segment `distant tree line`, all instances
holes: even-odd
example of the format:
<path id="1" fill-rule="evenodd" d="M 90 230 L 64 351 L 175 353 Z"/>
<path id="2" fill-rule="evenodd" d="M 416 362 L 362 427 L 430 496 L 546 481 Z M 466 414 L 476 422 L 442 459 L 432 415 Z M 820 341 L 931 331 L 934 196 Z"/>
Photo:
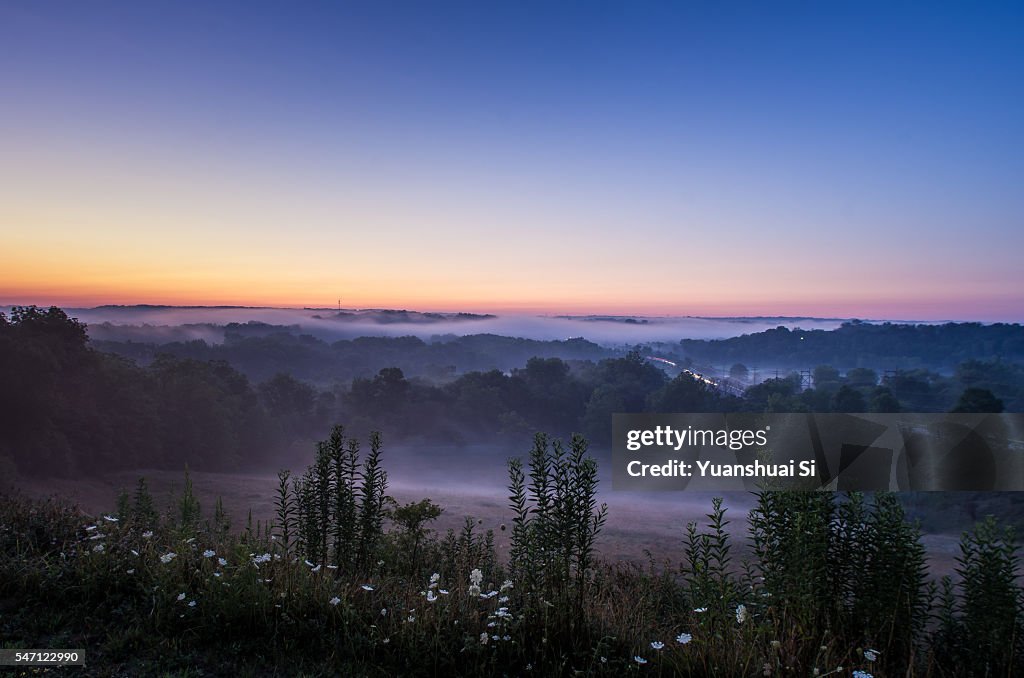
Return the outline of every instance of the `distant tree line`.
<path id="1" fill-rule="evenodd" d="M 436 382 L 450 381 L 463 372 L 495 370 L 507 371 L 523 365 L 531 357 L 556 357 L 568 360 L 597 360 L 623 354 L 581 338 L 549 341 L 484 334 L 461 336 L 440 335 L 428 342 L 416 337 L 362 337 L 329 342 L 301 332 L 297 326 L 270 325 L 263 323 L 232 323 L 222 327 L 203 325 L 207 334 L 222 332 L 224 340 L 220 343 L 202 340 L 158 342 L 156 338 L 168 334 L 168 328 L 140 328 L 136 335 L 145 338 L 148 330 L 149 341 L 93 341 L 93 347 L 130 358 L 141 364 L 150 364 L 160 353 L 204 361 L 224 360 L 256 381 L 264 381 L 282 372 L 324 388 L 363 377 L 374 377 L 382 368 L 399 367 L 407 377 L 423 377 Z M 170 331 L 170 336 L 178 336 L 179 332 Z"/>
<path id="2" fill-rule="evenodd" d="M 988 325 L 976 323 L 915 324 L 873 323 L 850 321 L 833 330 L 808 330 L 780 327 L 762 332 L 717 340 L 684 339 L 680 343 L 682 353 L 699 364 L 723 364 L 744 363 L 749 366 L 765 366 L 802 369 L 812 365 L 828 364 L 842 368 L 867 367 L 880 370 L 923 369 L 947 370 L 960 363 L 971 360 L 1024 362 L 1024 325 L 999 323 Z"/>
<path id="3" fill-rule="evenodd" d="M 742 396 L 729 395 L 684 372 L 673 379 L 638 351 L 597 360 L 565 360 L 555 357 L 528 357 L 516 369 L 472 371 L 438 381 L 406 375 L 400 367 L 391 367 L 326 388 L 282 371 L 255 381 L 227 361 L 158 353 L 144 364 L 91 347 L 85 326 L 58 308 L 17 307 L 8 317 L 0 313 L 0 409 L 6 423 L 0 431 L 0 456 L 12 460 L 23 473 L 78 474 L 122 468 L 179 468 L 184 463 L 197 470 L 255 469 L 278 463 L 285 450 L 307 449 L 314 432 L 344 420 L 356 436 L 383 430 L 390 440 L 446 442 L 505 442 L 521 444 L 539 430 L 563 437 L 580 431 L 598 445 L 609 443 L 611 414 L 618 412 L 693 412 L 770 411 L 775 412 L 1018 411 L 1024 401 L 1024 366 L 1000 360 L 967 360 L 950 377 L 922 369 L 892 371 L 881 376 L 868 367 L 841 371 L 823 364 L 814 370 L 810 388 L 796 374 L 751 385 Z M 379 341 L 388 353 L 372 360 L 400 360 L 400 341 Z M 425 350 L 421 341 L 406 342 L 413 352 Z M 278 360 L 286 364 L 302 360 L 285 355 Z M 281 339 L 276 349 L 287 355 L 287 344 Z"/>

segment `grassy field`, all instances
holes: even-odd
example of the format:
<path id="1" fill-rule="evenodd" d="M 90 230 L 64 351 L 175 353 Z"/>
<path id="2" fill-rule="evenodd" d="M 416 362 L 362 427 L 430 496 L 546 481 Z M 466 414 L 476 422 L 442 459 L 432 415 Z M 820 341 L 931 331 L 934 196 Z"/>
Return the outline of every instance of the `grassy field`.
<path id="1" fill-rule="evenodd" d="M 458 497 L 438 516 L 444 495 L 420 503 L 413 487 L 389 486 L 370 455 L 348 455 L 343 434 L 337 430 L 304 475 L 279 479 L 234 476 L 235 491 L 223 476 L 178 477 L 172 507 L 163 511 L 155 497 L 171 490 L 162 476 L 113 500 L 106 511 L 85 512 L 67 503 L 6 493 L 0 501 L 0 636 L 5 647 L 86 648 L 86 675 L 614 675 L 827 676 L 1011 676 L 1023 669 L 1019 645 L 1021 595 L 1014 537 L 988 521 L 960 539 L 955 578 L 936 579 L 920 535 L 894 496 L 772 493 L 750 498 L 742 511 L 710 500 L 701 521 L 690 522 L 664 502 L 619 515 L 597 503 L 595 465 L 586 458 L 581 440 L 563 448 L 540 438 L 525 465 L 510 467 L 508 499 Z M 99 502 L 127 476 L 73 486 Z M 600 546 L 609 536 L 633 556 L 620 561 Z M 676 548 L 647 556 L 640 544 L 671 539 Z M 228 502 L 206 501 L 212 490 L 234 498 Z M 465 512 L 475 519 L 451 523 Z"/>

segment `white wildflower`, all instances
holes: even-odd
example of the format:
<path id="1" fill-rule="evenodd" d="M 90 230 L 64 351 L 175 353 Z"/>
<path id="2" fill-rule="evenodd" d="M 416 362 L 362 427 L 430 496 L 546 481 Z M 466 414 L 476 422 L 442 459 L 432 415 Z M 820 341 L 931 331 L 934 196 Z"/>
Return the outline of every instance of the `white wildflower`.
<path id="1" fill-rule="evenodd" d="M 177 600 L 179 601 L 183 601 L 187 595 L 183 592 L 177 596 Z"/>
<path id="2" fill-rule="evenodd" d="M 335 596 L 328 601 L 332 606 L 337 606 L 341 601 L 339 597 Z"/>
<path id="3" fill-rule="evenodd" d="M 872 674 L 869 673 L 862 670 L 855 670 L 852 674 L 852 678 L 873 678 Z"/>
<path id="4" fill-rule="evenodd" d="M 470 583 L 475 585 L 479 587 L 482 582 L 483 576 L 481 570 L 475 567 L 471 572 L 470 577 Z"/>
<path id="5" fill-rule="evenodd" d="M 318 564 L 310 570 L 312 574 L 313 573 L 316 573 L 320 571 L 321 570 L 321 566 L 322 565 Z"/>
<path id="6" fill-rule="evenodd" d="M 386 608 L 382 608 L 380 613 L 382 617 L 387 615 L 387 610 Z"/>
<path id="7" fill-rule="evenodd" d="M 428 602 L 432 602 L 437 601 L 438 597 L 433 590 L 429 590 L 427 591 L 427 595 L 426 597 Z"/>
<path id="8" fill-rule="evenodd" d="M 431 575 L 430 580 L 429 588 L 431 589 L 438 588 L 440 575 L 436 572 Z"/>
<path id="9" fill-rule="evenodd" d="M 468 590 L 469 596 L 473 597 L 477 597 L 481 594 L 479 586 L 475 584 L 471 584 Z"/>
<path id="10" fill-rule="evenodd" d="M 660 650 L 664 648 L 664 643 L 659 641 L 654 641 L 650 643 L 651 648 L 655 650 Z"/>
<path id="11" fill-rule="evenodd" d="M 227 561 L 225 558 L 221 557 L 219 558 L 218 559 L 218 564 L 223 567 L 227 565 Z"/>
<path id="12" fill-rule="evenodd" d="M 130 575 L 135 573 L 135 569 L 130 569 L 126 570 L 126 573 Z"/>
<path id="13" fill-rule="evenodd" d="M 737 606 L 735 615 L 736 617 L 737 623 L 741 624 L 744 623 L 747 617 L 747 609 L 745 605 L 741 604 Z"/>
<path id="14" fill-rule="evenodd" d="M 700 608 L 696 608 L 692 611 L 695 613 L 703 613 L 707 611 L 707 607 L 702 607 Z"/>
<path id="15" fill-rule="evenodd" d="M 97 544 L 93 549 L 94 552 L 100 552 L 100 553 L 104 551 L 104 545 L 102 544 Z"/>
<path id="16" fill-rule="evenodd" d="M 103 519 L 109 522 L 117 522 L 120 520 L 116 517 L 110 516 L 109 515 L 105 515 L 104 514 Z"/>
<path id="17" fill-rule="evenodd" d="M 488 644 L 490 637 L 486 632 L 482 632 L 479 639 L 481 644 Z"/>
<path id="18" fill-rule="evenodd" d="M 513 582 L 510 580 L 505 580 L 502 584 L 500 588 L 501 591 L 503 592 L 509 589 L 513 589 Z"/>
<path id="19" fill-rule="evenodd" d="M 189 607 L 195 607 L 197 604 L 195 600 L 191 600 L 188 604 Z"/>
<path id="20" fill-rule="evenodd" d="M 173 552 L 169 552 L 160 556 L 160 560 L 164 565 L 170 562 L 178 555 Z"/>
<path id="21" fill-rule="evenodd" d="M 880 653 L 879 651 L 872 649 L 868 649 L 864 651 L 864 657 L 868 662 L 873 662 L 877 660 Z"/>
<path id="22" fill-rule="evenodd" d="M 634 661 L 638 664 L 642 665 L 648 663 L 647 660 L 642 657 L 638 655 L 634 657 Z"/>
<path id="23" fill-rule="evenodd" d="M 676 642 L 683 645 L 687 644 L 691 642 L 693 638 L 691 634 L 687 633 L 680 633 L 676 638 Z"/>
<path id="24" fill-rule="evenodd" d="M 203 556 L 206 558 L 211 558 L 216 555 L 214 551 L 209 549 L 208 549 L 203 552 Z"/>
<path id="25" fill-rule="evenodd" d="M 88 532 L 90 532 L 96 530 L 98 527 L 98 525 L 91 525 L 93 526 L 88 526 L 84 529 Z"/>
<path id="26" fill-rule="evenodd" d="M 375 589 L 374 588 L 373 586 L 367 584 L 363 584 L 362 586 L 361 584 L 361 588 L 366 591 L 371 592 Z"/>
<path id="27" fill-rule="evenodd" d="M 407 618 L 406 620 L 408 623 L 412 623 L 415 622 L 416 617 L 414 615 L 410 614 Z"/>
<path id="28" fill-rule="evenodd" d="M 140 555 L 139 552 L 133 549 L 130 549 L 131 553 L 136 557 Z"/>
<path id="29" fill-rule="evenodd" d="M 146 539 L 148 539 L 152 538 L 153 534 L 153 533 L 152 529 L 147 531 L 143 532 L 141 536 Z"/>

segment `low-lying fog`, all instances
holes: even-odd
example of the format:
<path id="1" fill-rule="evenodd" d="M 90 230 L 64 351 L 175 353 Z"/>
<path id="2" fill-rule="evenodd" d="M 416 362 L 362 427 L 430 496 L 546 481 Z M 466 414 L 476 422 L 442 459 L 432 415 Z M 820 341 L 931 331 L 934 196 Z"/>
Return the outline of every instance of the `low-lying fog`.
<path id="1" fill-rule="evenodd" d="M 441 536 L 447 529 L 460 530 L 467 516 L 473 518 L 479 531 L 493 530 L 498 556 L 507 558 L 512 514 L 509 508 L 506 469 L 501 461 L 509 456 L 526 456 L 526 450 L 505 450 L 489 445 L 471 445 L 455 449 L 444 446 L 393 446 L 385 446 L 384 464 L 389 476 L 389 493 L 399 504 L 429 498 L 445 510 L 432 527 Z M 646 563 L 649 557 L 660 566 L 676 567 L 684 557 L 683 540 L 686 524 L 694 521 L 704 525 L 714 496 L 723 496 L 738 562 L 749 555 L 747 512 L 754 506 L 755 498 L 750 492 L 635 492 L 613 491 L 607 472 L 609 464 L 604 462 L 598 500 L 608 504 L 608 519 L 596 545 L 604 558 L 613 562 Z M 139 476 L 145 476 L 158 504 L 172 510 L 184 480 L 181 472 L 143 470 L 72 479 L 44 479 L 28 477 L 21 481 L 21 491 L 40 497 L 55 495 L 69 498 L 94 515 L 113 510 L 119 490 L 132 490 Z M 274 494 L 278 480 L 273 474 L 217 473 L 192 472 L 192 480 L 205 514 L 220 496 L 236 530 L 244 528 L 247 512 L 252 511 L 253 520 L 266 521 L 274 516 Z M 957 544 L 956 534 L 923 534 L 932 577 L 953 573 Z M 306 460 L 295 459 L 291 469 L 299 475 Z"/>
<path id="2" fill-rule="evenodd" d="M 67 313 L 92 326 L 89 334 L 97 338 L 123 339 L 125 334 L 106 331 L 99 325 L 106 323 L 116 326 L 149 326 L 140 341 L 161 341 L 161 327 L 168 342 L 195 338 L 217 343 L 223 339 L 223 333 L 214 327 L 232 323 L 260 322 L 275 325 L 292 326 L 299 331 L 327 340 L 371 336 L 415 336 L 426 340 L 439 335 L 493 334 L 542 340 L 582 337 L 599 344 L 616 345 L 663 341 L 675 342 L 685 338 L 705 339 L 724 338 L 758 332 L 781 325 L 809 329 L 832 329 L 839 326 L 845 319 L 790 318 L 786 317 L 714 318 L 683 316 L 557 316 L 438 313 L 368 309 L 299 309 L 223 307 L 102 306 L 94 308 L 68 308 Z"/>

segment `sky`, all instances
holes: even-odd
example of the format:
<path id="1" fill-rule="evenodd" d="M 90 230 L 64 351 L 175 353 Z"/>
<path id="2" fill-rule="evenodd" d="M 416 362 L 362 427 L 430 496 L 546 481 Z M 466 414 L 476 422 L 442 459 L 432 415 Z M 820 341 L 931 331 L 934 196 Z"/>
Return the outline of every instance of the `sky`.
<path id="1" fill-rule="evenodd" d="M 0 302 L 79 306 L 113 303 L 382 307 L 445 311 L 789 316 L 1024 321 L 1024 3 L 589 2 L 145 3 L 6 1 L 0 12 Z"/>

